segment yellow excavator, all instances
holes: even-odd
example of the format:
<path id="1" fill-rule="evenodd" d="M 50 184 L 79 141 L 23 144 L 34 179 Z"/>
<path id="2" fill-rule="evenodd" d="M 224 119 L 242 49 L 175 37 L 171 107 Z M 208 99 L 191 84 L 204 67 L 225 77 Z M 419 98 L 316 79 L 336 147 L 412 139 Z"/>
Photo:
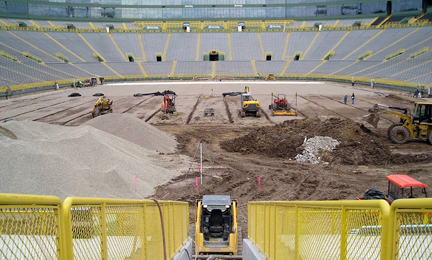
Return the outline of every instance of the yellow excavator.
<path id="1" fill-rule="evenodd" d="M 411 140 L 427 140 L 432 145 L 432 102 L 415 102 L 413 114 L 408 108 L 404 107 L 388 106 L 389 105 L 376 104 L 367 111 L 371 114 L 364 116 L 364 120 L 376 128 L 380 119 L 380 115 L 384 114 L 394 116 L 400 118 L 400 122 L 391 125 L 387 131 L 388 136 L 391 141 L 397 144 L 403 144 Z M 395 110 L 401 111 L 397 113 Z"/>
<path id="2" fill-rule="evenodd" d="M 112 101 L 104 96 L 98 99 L 95 104 L 92 113 L 92 117 L 94 118 L 100 115 L 102 115 L 108 113 L 112 113 L 113 111 L 111 106 L 112 106 L 113 101 Z"/>
<path id="3" fill-rule="evenodd" d="M 238 201 L 232 198 L 228 195 L 204 195 L 203 198 L 196 201 L 196 214 L 195 233 L 196 251 L 197 255 L 212 254 L 223 255 L 221 254 L 238 255 L 241 245 L 241 233 L 238 228 L 237 219 L 237 209 Z"/>
<path id="4" fill-rule="evenodd" d="M 240 95 L 241 97 L 241 108 L 239 112 L 240 116 L 242 117 L 249 116 L 253 116 L 260 117 L 261 115 L 260 111 L 261 107 L 260 102 L 252 97 L 249 86 L 245 86 L 244 91 L 245 92 L 228 92 L 222 93 L 223 97 L 230 96 L 236 96 Z"/>

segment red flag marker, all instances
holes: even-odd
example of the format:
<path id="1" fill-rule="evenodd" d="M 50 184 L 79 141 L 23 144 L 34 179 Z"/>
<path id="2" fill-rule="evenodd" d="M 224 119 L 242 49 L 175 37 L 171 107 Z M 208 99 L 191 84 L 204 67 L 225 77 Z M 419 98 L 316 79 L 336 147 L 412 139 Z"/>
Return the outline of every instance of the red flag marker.
<path id="1" fill-rule="evenodd" d="M 261 179 L 262 178 L 258 177 L 259 186 L 259 190 L 261 193 Z"/>
<path id="2" fill-rule="evenodd" d="M 196 181 L 197 193 L 199 193 L 199 188 L 198 181 L 198 177 L 196 177 Z"/>

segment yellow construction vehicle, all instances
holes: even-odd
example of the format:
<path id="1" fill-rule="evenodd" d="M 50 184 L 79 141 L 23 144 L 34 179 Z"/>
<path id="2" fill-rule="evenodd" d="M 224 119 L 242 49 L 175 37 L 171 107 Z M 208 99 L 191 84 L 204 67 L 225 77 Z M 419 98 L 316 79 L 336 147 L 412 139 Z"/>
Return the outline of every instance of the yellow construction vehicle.
<path id="1" fill-rule="evenodd" d="M 368 110 L 370 114 L 364 116 L 364 120 L 376 128 L 380 119 L 380 115 L 383 114 L 391 115 L 400 118 L 400 122 L 390 126 L 387 131 L 388 136 L 391 141 L 397 144 L 403 144 L 412 139 L 415 140 L 428 140 L 432 145 L 432 102 L 415 102 L 414 111 L 412 114 L 408 108 L 402 107 L 390 106 L 379 104 L 377 104 Z M 391 111 L 393 110 L 398 110 L 402 112 Z"/>
<path id="2" fill-rule="evenodd" d="M 286 98 L 286 94 L 280 94 L 274 95 L 272 92 L 271 97 L 272 102 L 269 106 L 270 112 L 272 116 L 297 116 L 296 110 L 293 108 Z"/>
<path id="3" fill-rule="evenodd" d="M 198 255 L 211 254 L 222 254 L 237 255 L 238 251 L 239 243 L 238 239 L 241 238 L 241 234 L 238 229 L 237 222 L 237 209 L 238 201 L 232 198 L 228 195 L 204 195 L 203 198 L 196 201 L 196 219 L 195 230 L 196 252 Z"/>
<path id="4" fill-rule="evenodd" d="M 266 81 L 271 80 L 272 81 L 276 80 L 274 74 L 268 74 L 265 79 Z"/>
<path id="5" fill-rule="evenodd" d="M 109 99 L 108 99 L 104 96 L 98 99 L 95 104 L 92 113 L 92 117 L 94 118 L 100 115 L 102 115 L 108 113 L 112 113 L 113 111 L 111 106 L 113 102 Z"/>
<path id="6" fill-rule="evenodd" d="M 254 116 L 259 117 L 261 116 L 260 109 L 260 102 L 257 100 L 253 99 L 252 94 L 251 96 L 250 90 L 248 86 L 245 86 L 244 93 L 241 94 L 241 108 L 240 115 L 241 117 L 250 116 Z"/>

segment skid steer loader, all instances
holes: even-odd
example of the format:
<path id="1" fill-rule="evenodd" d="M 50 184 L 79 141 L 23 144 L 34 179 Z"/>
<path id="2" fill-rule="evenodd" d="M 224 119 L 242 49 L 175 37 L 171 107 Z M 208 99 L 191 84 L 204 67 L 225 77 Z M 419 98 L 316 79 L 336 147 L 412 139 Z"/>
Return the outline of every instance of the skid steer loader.
<path id="1" fill-rule="evenodd" d="M 237 207 L 238 201 L 232 198 L 228 195 L 204 195 L 203 198 L 196 201 L 196 220 L 195 231 L 196 251 L 198 255 L 209 254 L 222 254 L 237 255 L 238 251 L 238 240 L 240 235 L 237 225 Z"/>
<path id="2" fill-rule="evenodd" d="M 364 116 L 364 120 L 376 128 L 380 119 L 380 115 L 385 114 L 394 116 L 400 118 L 399 123 L 393 124 L 388 128 L 387 133 L 390 140 L 397 144 L 403 144 L 411 140 L 427 140 L 432 145 L 432 102 L 415 102 L 413 114 L 408 108 L 402 107 L 390 106 L 379 104 L 374 105 L 369 111 L 370 114 Z M 397 113 L 395 110 L 401 111 Z"/>

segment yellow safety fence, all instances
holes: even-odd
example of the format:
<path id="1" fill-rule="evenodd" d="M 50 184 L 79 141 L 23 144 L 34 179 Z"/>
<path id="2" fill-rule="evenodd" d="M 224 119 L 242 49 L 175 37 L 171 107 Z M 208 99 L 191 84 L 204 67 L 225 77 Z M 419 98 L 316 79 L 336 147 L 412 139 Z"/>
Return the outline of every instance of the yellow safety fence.
<path id="1" fill-rule="evenodd" d="M 301 201 L 285 202 L 248 202 L 248 234 L 249 238 L 269 260 L 296 259 L 430 259 L 432 251 L 432 199 L 403 199 L 395 201 L 391 207 L 383 200 L 361 201 L 315 201 L 305 202 Z"/>
<path id="2" fill-rule="evenodd" d="M 62 203 L 59 198 L 50 196 L 38 196 L 11 194 L 0 194 L 0 259 L 149 259 L 164 259 L 164 244 L 159 209 L 158 205 L 152 200 L 132 200 L 85 198 L 68 198 Z M 166 253 L 167 259 L 172 259 L 175 254 L 179 252 L 188 235 L 189 220 L 187 203 L 170 201 L 159 201 L 163 217 Z"/>

